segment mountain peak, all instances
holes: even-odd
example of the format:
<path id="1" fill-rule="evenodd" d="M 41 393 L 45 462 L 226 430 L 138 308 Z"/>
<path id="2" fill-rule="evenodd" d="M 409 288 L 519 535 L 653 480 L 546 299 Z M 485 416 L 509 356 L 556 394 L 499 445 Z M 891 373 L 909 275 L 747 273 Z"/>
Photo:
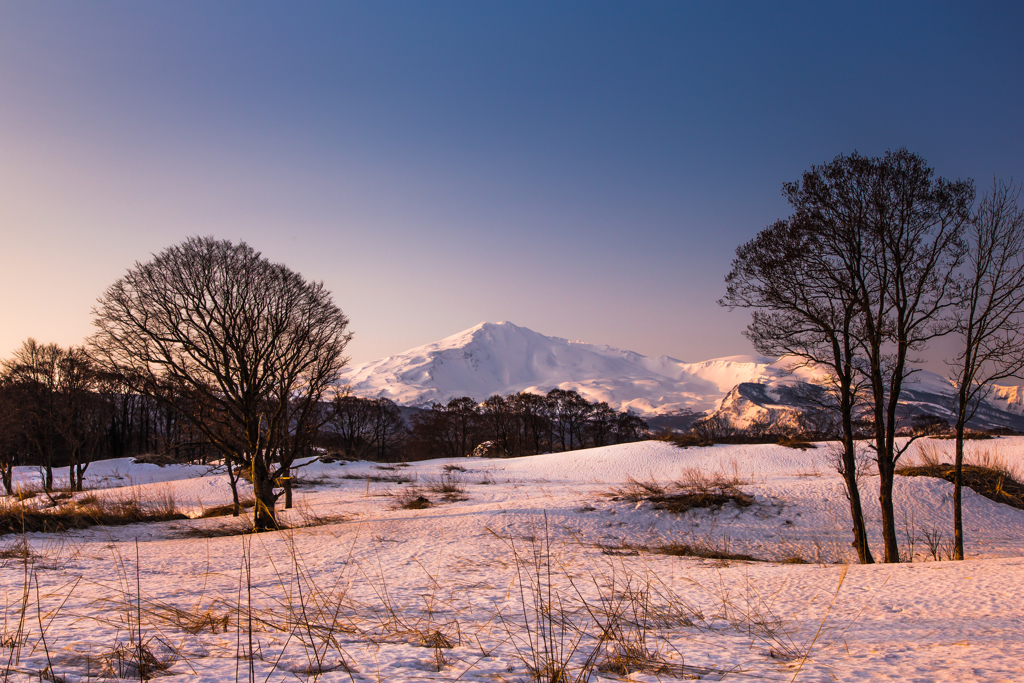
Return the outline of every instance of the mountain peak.
<path id="1" fill-rule="evenodd" d="M 554 388 L 575 389 L 591 401 L 605 401 L 617 409 L 629 409 L 646 415 L 689 410 L 703 411 L 710 408 L 736 383 L 761 379 L 767 363 L 753 357 L 733 357 L 689 364 L 664 356 L 652 358 L 631 351 L 547 336 L 508 321 L 481 323 L 439 341 L 393 356 L 345 369 L 342 379 L 356 395 L 388 397 L 403 405 L 425 405 L 467 395 L 481 401 L 492 395 L 528 391 L 542 394 Z"/>

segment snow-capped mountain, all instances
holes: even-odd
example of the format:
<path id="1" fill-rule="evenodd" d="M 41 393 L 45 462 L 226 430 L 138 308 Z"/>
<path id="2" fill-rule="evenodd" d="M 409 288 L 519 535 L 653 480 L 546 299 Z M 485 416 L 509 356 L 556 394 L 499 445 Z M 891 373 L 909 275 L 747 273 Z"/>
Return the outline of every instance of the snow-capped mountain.
<path id="1" fill-rule="evenodd" d="M 666 356 L 654 358 L 608 346 L 549 337 L 509 322 L 483 323 L 445 339 L 392 356 L 345 369 L 341 383 L 348 384 L 356 395 L 389 398 L 402 405 L 421 406 L 459 396 L 470 396 L 480 401 L 494 394 L 506 394 L 522 391 L 545 392 L 553 388 L 574 389 L 591 401 L 607 401 L 612 407 L 645 415 L 669 414 L 688 411 L 701 412 L 712 409 L 729 389 L 742 382 L 757 382 L 771 378 L 770 359 L 747 356 L 734 356 L 689 364 Z"/>
<path id="2" fill-rule="evenodd" d="M 615 409 L 632 411 L 646 417 L 716 412 L 738 427 L 746 427 L 755 421 L 786 422 L 807 405 L 807 385 L 821 379 L 823 373 L 812 368 L 795 368 L 790 358 L 772 359 L 754 356 L 734 356 L 689 363 L 666 356 L 649 357 L 628 350 L 547 336 L 509 322 L 483 323 L 434 343 L 414 348 L 404 353 L 344 369 L 341 380 L 359 397 L 387 397 L 404 406 L 423 406 L 465 395 L 481 401 L 494 394 L 505 395 L 519 391 L 546 392 L 553 388 L 575 389 L 590 401 L 606 401 Z M 908 413 L 947 416 L 954 387 L 944 376 L 922 370 L 912 375 L 904 387 L 903 402 Z M 1024 430 L 1024 387 L 998 386 L 975 420 L 977 426 L 1006 426 Z"/>

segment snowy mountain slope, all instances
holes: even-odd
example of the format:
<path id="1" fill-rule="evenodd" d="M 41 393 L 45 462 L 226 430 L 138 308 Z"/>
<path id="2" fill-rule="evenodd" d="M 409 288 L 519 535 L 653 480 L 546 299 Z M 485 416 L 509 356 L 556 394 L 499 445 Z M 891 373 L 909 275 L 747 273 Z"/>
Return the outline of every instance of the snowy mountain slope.
<path id="1" fill-rule="evenodd" d="M 799 379 L 784 373 L 761 383 L 742 383 L 733 388 L 711 413 L 724 419 L 728 424 L 744 430 L 755 423 L 798 426 L 800 412 L 821 405 L 825 392 L 821 384 L 823 377 L 805 369 Z M 900 416 L 908 418 L 915 416 L 937 416 L 950 421 L 954 390 L 950 380 L 931 372 L 920 370 L 909 377 L 902 390 Z M 1024 432 L 1024 411 L 1021 404 L 1024 387 L 1008 386 L 994 386 L 988 400 L 979 407 L 969 426 L 982 429 L 1008 428 Z M 867 418 L 867 407 L 862 405 L 858 413 Z"/>
<path id="2" fill-rule="evenodd" d="M 553 388 L 575 389 L 591 401 L 606 401 L 613 407 L 650 415 L 691 411 L 700 412 L 713 408 L 725 393 L 738 383 L 763 381 L 775 374 L 769 367 L 771 360 L 750 356 L 727 357 L 690 364 L 665 356 L 655 358 L 607 346 L 549 337 L 509 322 L 483 323 L 445 339 L 392 356 L 346 369 L 341 379 L 357 396 L 388 397 L 400 404 L 421 406 L 467 395 L 481 401 L 491 395 L 524 391 L 545 392 Z"/>
<path id="3" fill-rule="evenodd" d="M 799 411 L 807 407 L 807 385 L 822 381 L 824 373 L 813 368 L 798 368 L 786 357 L 775 360 L 753 356 L 735 356 L 688 363 L 667 356 L 649 357 L 628 350 L 546 336 L 509 322 L 483 323 L 442 340 L 397 355 L 345 369 L 341 379 L 357 396 L 389 398 L 403 406 L 423 406 L 465 395 L 481 401 L 494 394 L 504 395 L 521 391 L 546 392 L 553 388 L 574 389 L 591 401 L 605 401 L 618 410 L 628 409 L 649 418 L 717 412 L 737 427 L 748 427 L 753 421 L 792 422 Z M 913 374 L 904 387 L 904 413 L 947 416 L 953 390 L 948 378 L 923 370 Z M 1003 426 L 1024 431 L 1024 387 L 999 386 L 973 423 L 979 427 Z"/>

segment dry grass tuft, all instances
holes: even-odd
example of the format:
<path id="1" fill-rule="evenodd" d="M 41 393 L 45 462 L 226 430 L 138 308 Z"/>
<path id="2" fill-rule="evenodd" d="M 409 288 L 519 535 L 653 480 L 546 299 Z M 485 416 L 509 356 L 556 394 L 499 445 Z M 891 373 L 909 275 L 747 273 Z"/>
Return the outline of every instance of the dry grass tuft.
<path id="1" fill-rule="evenodd" d="M 425 484 L 428 490 L 434 493 L 440 494 L 448 502 L 454 502 L 467 500 L 465 483 L 460 475 L 453 471 L 445 474 L 438 478 L 429 478 L 425 479 Z"/>
<path id="2" fill-rule="evenodd" d="M 984 497 L 1020 509 L 1024 509 L 1024 479 L 1016 467 L 1010 464 L 1004 455 L 994 448 L 983 448 L 966 455 L 962 473 L 962 483 Z M 910 477 L 923 476 L 939 478 L 951 483 L 955 483 L 955 468 L 935 445 L 925 443 L 918 449 L 916 458 L 906 465 L 897 468 L 896 474 Z"/>
<path id="3" fill-rule="evenodd" d="M 428 508 L 432 506 L 432 502 L 422 494 L 421 490 L 415 487 L 411 487 L 397 491 L 391 494 L 394 499 L 396 509 L 418 510 Z"/>
<path id="4" fill-rule="evenodd" d="M 681 480 L 665 485 L 655 482 L 643 482 L 630 478 L 626 486 L 612 491 L 611 496 L 612 500 L 623 500 L 634 503 L 647 502 L 655 509 L 680 514 L 699 508 L 719 509 L 730 501 L 739 507 L 748 507 L 753 504 L 754 498 L 737 488 L 744 483 L 736 477 L 714 476 L 710 477 L 697 470 L 686 470 Z"/>
<path id="5" fill-rule="evenodd" d="M 301 519 L 302 521 L 301 527 L 306 527 L 323 526 L 340 522 L 348 521 L 349 515 L 339 513 L 333 514 L 321 514 L 315 511 L 306 500 L 300 499 L 293 508 Z"/>
<path id="6" fill-rule="evenodd" d="M 151 641 L 146 643 L 132 644 L 119 643 L 111 652 L 101 655 L 100 660 L 102 664 L 101 676 L 118 679 L 137 679 L 141 681 L 149 680 L 163 673 L 172 666 L 176 658 L 161 659 L 151 650 Z"/>
<path id="7" fill-rule="evenodd" d="M 692 543 L 680 542 L 668 543 L 663 545 L 645 546 L 638 548 L 650 553 L 684 557 L 695 557 L 705 559 L 728 561 L 744 561 L 751 562 L 764 561 L 748 554 L 731 552 L 728 548 L 728 543 L 724 541 L 719 545 L 715 545 L 708 541 L 697 541 Z"/>
<path id="8" fill-rule="evenodd" d="M 202 512 L 198 518 L 210 518 L 234 515 L 235 507 L 233 503 L 223 505 L 215 506 L 207 508 L 203 508 Z M 240 510 L 250 509 L 254 506 L 255 502 L 251 499 L 239 500 L 239 506 Z"/>
<path id="9" fill-rule="evenodd" d="M 178 511 L 173 497 L 168 490 L 154 500 L 142 501 L 129 495 L 109 496 L 90 494 L 77 499 L 70 497 L 59 499 L 50 498 L 51 506 L 41 507 L 34 500 L 0 499 L 0 534 L 40 532 L 55 533 L 101 525 L 112 526 L 186 519 L 186 515 Z"/>
<path id="10" fill-rule="evenodd" d="M 777 443 L 782 446 L 793 449 L 806 450 L 818 448 L 816 444 L 800 436 L 781 436 Z"/>
<path id="11" fill-rule="evenodd" d="M 667 430 L 664 431 L 659 433 L 654 437 L 658 440 L 667 442 L 681 448 L 700 447 L 714 446 L 714 441 L 692 432 L 683 434 Z"/>

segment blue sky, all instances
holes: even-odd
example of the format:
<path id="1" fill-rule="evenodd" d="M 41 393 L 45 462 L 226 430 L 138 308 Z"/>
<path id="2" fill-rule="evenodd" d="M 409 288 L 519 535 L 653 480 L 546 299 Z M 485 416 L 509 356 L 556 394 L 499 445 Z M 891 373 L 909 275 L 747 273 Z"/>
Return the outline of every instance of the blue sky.
<path id="1" fill-rule="evenodd" d="M 270 258 L 327 284 L 353 323 L 352 360 L 365 361 L 444 337 L 482 321 L 509 320 L 539 332 L 691 360 L 752 352 L 741 333 L 749 314 L 717 307 L 734 248 L 788 212 L 780 187 L 811 166 L 855 150 L 872 156 L 903 145 L 925 157 L 943 177 L 973 177 L 983 189 L 994 178 L 1024 177 L 1024 40 L 1024 10 L 1016 3 L 521 3 L 73 3 L 3 2 L 0 9 L 0 355 L 5 356 L 26 338 L 77 344 L 90 332 L 94 299 L 136 261 L 195 234 L 245 240 Z"/>

